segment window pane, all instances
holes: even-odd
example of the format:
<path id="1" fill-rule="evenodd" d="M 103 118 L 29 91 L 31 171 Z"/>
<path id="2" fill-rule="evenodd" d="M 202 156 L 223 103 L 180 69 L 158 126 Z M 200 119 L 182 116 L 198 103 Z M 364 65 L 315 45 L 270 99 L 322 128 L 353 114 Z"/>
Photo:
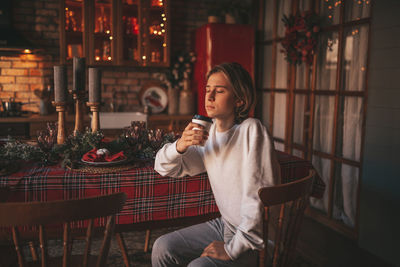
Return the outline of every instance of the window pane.
<path id="1" fill-rule="evenodd" d="M 301 94 L 297 94 L 296 93 L 295 98 L 294 123 L 293 128 L 294 131 L 293 136 L 293 141 L 298 144 L 303 144 L 303 140 L 304 122 L 304 118 L 305 102 L 306 96 Z"/>
<path id="2" fill-rule="evenodd" d="M 319 44 L 318 42 L 317 78 L 316 89 L 325 90 L 335 90 L 336 86 L 336 75 L 338 55 L 338 32 L 328 32 L 322 35 L 321 33 Z"/>
<path id="3" fill-rule="evenodd" d="M 320 0 L 320 14 L 324 19 L 324 24 L 329 25 L 338 24 L 340 20 L 340 8 L 342 1 L 324 0 Z"/>
<path id="4" fill-rule="evenodd" d="M 273 0 L 267 0 L 266 2 L 265 0 L 264 21 L 264 37 L 263 35 L 264 40 L 271 40 L 273 36 L 273 30 L 274 20 L 273 22 L 274 16 L 274 12 L 273 8 L 274 8 Z"/>
<path id="5" fill-rule="evenodd" d="M 360 97 L 341 97 L 341 104 L 342 108 L 339 114 L 338 123 L 338 130 L 337 143 L 336 154 L 340 157 L 356 161 L 360 161 L 361 146 L 362 132 L 363 108 L 363 99 Z"/>
<path id="6" fill-rule="evenodd" d="M 296 156 L 300 158 L 303 158 L 303 151 L 295 149 L 294 148 L 292 153 L 295 157 Z"/>
<path id="7" fill-rule="evenodd" d="M 287 88 L 287 80 L 288 64 L 286 60 L 285 61 L 285 57 L 284 53 L 280 52 L 280 49 L 281 45 L 279 42 L 277 51 L 276 74 L 276 79 L 275 88 Z"/>
<path id="8" fill-rule="evenodd" d="M 366 18 L 370 16 L 371 8 L 371 0 L 355 0 L 353 1 L 345 1 L 345 19 L 347 23 L 347 21 L 358 20 L 362 18 Z"/>
<path id="9" fill-rule="evenodd" d="M 284 151 L 282 152 L 286 151 L 284 149 L 284 144 L 280 142 L 275 141 L 274 144 L 275 149 L 280 151 Z"/>
<path id="10" fill-rule="evenodd" d="M 263 53 L 264 57 L 262 73 L 261 77 L 262 81 L 262 87 L 265 88 L 271 88 L 271 84 L 272 66 L 272 45 L 266 45 L 268 46 L 264 46 Z"/>
<path id="11" fill-rule="evenodd" d="M 314 167 L 326 185 L 326 188 L 322 199 L 310 198 L 310 200 L 311 206 L 321 211 L 326 214 L 328 209 L 329 191 L 329 180 L 330 174 L 331 164 L 330 160 L 319 157 L 315 155 L 313 155 L 312 159 L 312 163 Z"/>
<path id="12" fill-rule="evenodd" d="M 301 64 L 296 66 L 296 89 L 309 89 L 307 83 L 306 85 L 307 78 L 307 74 L 310 82 L 311 77 L 311 73 L 309 70 L 307 73 L 307 68 L 306 64 Z"/>
<path id="13" fill-rule="evenodd" d="M 300 12 L 305 11 L 306 11 L 310 10 L 311 6 L 311 0 L 300 0 L 299 3 L 299 10 Z"/>
<path id="14" fill-rule="evenodd" d="M 355 91 L 362 91 L 365 89 L 366 79 L 366 73 L 368 42 L 368 26 L 357 26 L 349 28 L 345 31 L 344 57 L 342 69 L 342 89 L 346 90 Z"/>
<path id="15" fill-rule="evenodd" d="M 316 150 L 328 153 L 332 153 L 332 134 L 335 104 L 335 96 L 316 96 L 315 101 L 314 129 L 313 142 L 313 148 Z"/>
<path id="16" fill-rule="evenodd" d="M 277 0 L 278 4 L 278 18 L 277 16 L 278 22 L 278 26 L 277 33 L 278 37 L 282 37 L 284 36 L 285 28 L 284 22 L 282 21 L 283 15 L 289 16 L 291 12 L 291 5 L 292 1 L 290 0 Z"/>
<path id="17" fill-rule="evenodd" d="M 275 98 L 274 107 L 274 113 L 273 132 L 273 136 L 279 138 L 284 139 L 285 135 L 285 131 L 286 113 L 286 94 L 284 93 L 275 93 L 275 95 L 274 100 Z"/>
<path id="18" fill-rule="evenodd" d="M 342 222 L 351 227 L 354 227 L 355 220 L 357 207 L 356 206 L 357 202 L 359 175 L 359 171 L 358 167 L 351 166 L 346 164 L 336 163 L 335 174 L 335 182 L 333 206 L 333 218 Z"/>
<path id="19" fill-rule="evenodd" d="M 262 95 L 263 95 L 262 102 L 262 122 L 269 130 L 270 128 L 270 99 L 271 93 L 267 92 L 263 92 Z"/>

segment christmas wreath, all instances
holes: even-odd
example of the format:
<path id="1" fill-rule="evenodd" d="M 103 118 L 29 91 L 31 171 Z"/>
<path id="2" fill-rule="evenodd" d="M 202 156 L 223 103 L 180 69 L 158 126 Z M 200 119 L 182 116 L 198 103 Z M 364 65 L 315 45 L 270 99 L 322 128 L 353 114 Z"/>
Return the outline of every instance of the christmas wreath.
<path id="1" fill-rule="evenodd" d="M 295 15 L 291 15 L 288 17 L 284 15 L 282 19 L 285 25 L 285 35 L 282 41 L 282 45 L 284 49 L 280 51 L 286 55 L 285 59 L 289 62 L 293 64 L 301 64 L 303 61 L 307 64 L 311 64 L 316 50 L 317 40 L 318 34 L 320 30 L 320 25 L 319 27 L 320 19 L 317 14 L 310 12 L 305 12 Z"/>

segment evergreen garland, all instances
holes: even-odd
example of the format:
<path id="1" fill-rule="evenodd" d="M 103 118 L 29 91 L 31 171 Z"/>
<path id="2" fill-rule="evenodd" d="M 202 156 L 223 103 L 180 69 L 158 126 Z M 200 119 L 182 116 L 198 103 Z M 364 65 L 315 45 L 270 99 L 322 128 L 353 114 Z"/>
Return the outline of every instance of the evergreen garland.
<path id="1" fill-rule="evenodd" d="M 83 155 L 94 148 L 106 148 L 112 153 L 123 151 L 128 158 L 153 159 L 158 151 L 164 144 L 175 141 L 179 137 L 172 132 L 166 133 L 161 129 L 153 130 L 146 129 L 145 123 L 139 122 L 132 122 L 131 126 L 124 129 L 119 138 L 109 142 L 104 139 L 104 134 L 100 131 L 92 133 L 90 129 L 87 128 L 84 133 L 79 133 L 76 135 L 71 135 L 67 137 L 65 143 L 61 145 L 56 144 L 57 129 L 56 124 L 48 124 L 46 129 L 42 131 L 38 134 L 38 146 L 23 143 L 14 139 L 10 139 L 7 143 L 0 147 L 0 170 L 4 170 L 12 165 L 22 161 L 31 162 L 39 162 L 44 165 L 51 164 L 61 161 L 61 166 L 75 168 L 80 161 Z"/>

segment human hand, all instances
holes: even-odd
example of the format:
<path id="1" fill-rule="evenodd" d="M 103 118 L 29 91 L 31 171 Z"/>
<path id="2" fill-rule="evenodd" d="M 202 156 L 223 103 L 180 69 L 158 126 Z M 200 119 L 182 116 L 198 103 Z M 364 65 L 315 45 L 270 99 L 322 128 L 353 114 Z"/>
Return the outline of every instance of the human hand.
<path id="1" fill-rule="evenodd" d="M 185 153 L 189 146 L 194 145 L 204 145 L 205 141 L 208 139 L 208 133 L 204 128 L 204 126 L 190 122 L 184 130 L 181 137 L 177 142 L 176 148 L 179 153 Z"/>
<path id="2" fill-rule="evenodd" d="M 214 241 L 211 243 L 204 249 L 202 255 L 201 253 L 201 257 L 205 257 L 207 256 L 221 260 L 227 261 L 231 259 L 230 258 L 228 254 L 226 252 L 224 248 L 224 242 L 220 241 Z"/>

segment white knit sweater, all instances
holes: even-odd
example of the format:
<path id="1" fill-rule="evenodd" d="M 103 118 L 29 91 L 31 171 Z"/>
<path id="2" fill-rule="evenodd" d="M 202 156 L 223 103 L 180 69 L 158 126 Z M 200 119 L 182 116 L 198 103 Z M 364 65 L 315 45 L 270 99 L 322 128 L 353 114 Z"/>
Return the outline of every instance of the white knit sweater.
<path id="1" fill-rule="evenodd" d="M 155 170 L 163 176 L 181 177 L 187 175 L 195 175 L 207 171 L 215 199 L 225 224 L 234 234 L 232 239 L 225 243 L 225 250 L 232 260 L 236 259 L 243 252 L 249 249 L 261 249 L 264 245 L 262 238 L 262 204 L 258 196 L 258 188 L 277 184 L 279 180 L 279 167 L 274 150 L 273 142 L 264 126 L 257 119 L 249 118 L 239 124 L 233 126 L 229 131 L 218 133 L 214 123 L 210 129 L 209 137 L 204 146 L 191 146 L 183 155 L 177 152 L 175 143 L 166 144 L 156 155 Z"/>

